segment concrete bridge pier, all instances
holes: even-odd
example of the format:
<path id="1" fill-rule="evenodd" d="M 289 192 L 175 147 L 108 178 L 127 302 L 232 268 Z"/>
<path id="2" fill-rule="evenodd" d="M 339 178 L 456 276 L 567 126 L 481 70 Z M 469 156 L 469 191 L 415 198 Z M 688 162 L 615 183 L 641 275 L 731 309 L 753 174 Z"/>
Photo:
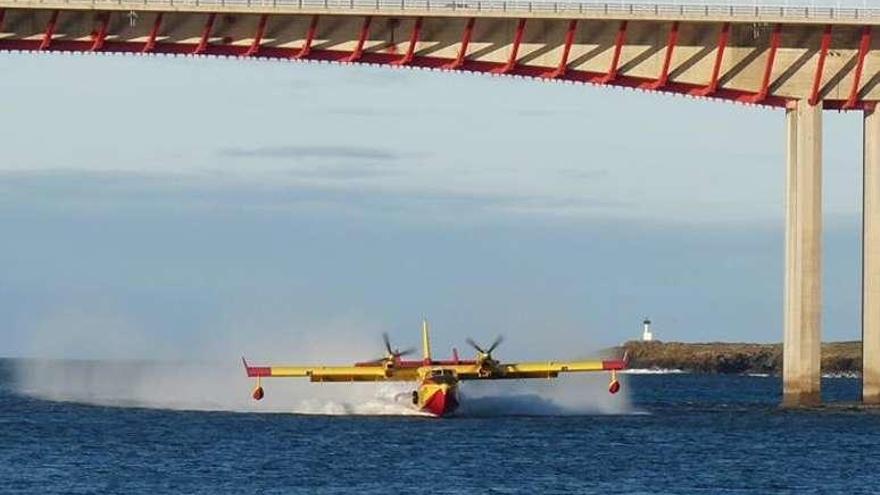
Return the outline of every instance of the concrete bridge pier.
<path id="1" fill-rule="evenodd" d="M 822 105 L 811 105 L 805 98 L 789 105 L 786 110 L 786 132 L 787 136 L 785 270 L 783 396 L 783 407 L 813 406 L 821 403 L 820 380 L 822 246 Z"/>
<path id="2" fill-rule="evenodd" d="M 862 336 L 863 346 L 863 386 L 862 399 L 865 404 L 880 404 L 880 109 L 866 109 L 864 114 L 863 169 L 863 264 Z"/>

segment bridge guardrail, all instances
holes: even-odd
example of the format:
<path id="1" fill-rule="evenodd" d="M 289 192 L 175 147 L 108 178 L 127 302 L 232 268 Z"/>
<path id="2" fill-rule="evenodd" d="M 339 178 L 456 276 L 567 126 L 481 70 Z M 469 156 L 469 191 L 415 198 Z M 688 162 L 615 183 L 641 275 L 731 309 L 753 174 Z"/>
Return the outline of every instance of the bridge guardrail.
<path id="1" fill-rule="evenodd" d="M 1 5 L 41 6 L 60 5 L 90 6 L 98 9 L 102 6 L 141 7 L 159 8 L 165 6 L 174 8 L 218 6 L 261 9 L 298 10 L 322 10 L 343 12 L 347 10 L 387 12 L 413 11 L 531 13 L 619 15 L 634 17 L 679 17 L 683 19 L 715 18 L 724 17 L 734 20 L 790 19 L 794 21 L 835 21 L 880 20 L 880 9 L 874 8 L 795 6 L 746 5 L 650 3 L 632 3 L 614 2 L 598 3 L 514 0 L 0 0 Z"/>

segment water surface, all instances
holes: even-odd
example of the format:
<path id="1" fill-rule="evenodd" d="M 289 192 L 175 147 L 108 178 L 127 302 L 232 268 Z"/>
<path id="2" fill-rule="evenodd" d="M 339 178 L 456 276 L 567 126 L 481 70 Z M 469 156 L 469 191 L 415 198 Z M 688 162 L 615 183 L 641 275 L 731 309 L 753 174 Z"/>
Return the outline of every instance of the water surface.
<path id="1" fill-rule="evenodd" d="M 541 416 L 483 415 L 442 420 L 408 416 L 321 416 L 192 411 L 102 406 L 43 400 L 20 394 L 13 382 L 9 360 L 0 365 L 0 493 L 217 493 L 366 494 L 415 493 L 466 494 L 549 493 L 877 493 L 880 482 L 880 415 L 852 410 L 784 411 L 778 408 L 780 380 L 768 377 L 669 375 L 630 375 L 627 384 L 633 406 L 628 414 Z M 823 382 L 826 399 L 853 400 L 858 396 L 858 380 L 830 379 Z"/>

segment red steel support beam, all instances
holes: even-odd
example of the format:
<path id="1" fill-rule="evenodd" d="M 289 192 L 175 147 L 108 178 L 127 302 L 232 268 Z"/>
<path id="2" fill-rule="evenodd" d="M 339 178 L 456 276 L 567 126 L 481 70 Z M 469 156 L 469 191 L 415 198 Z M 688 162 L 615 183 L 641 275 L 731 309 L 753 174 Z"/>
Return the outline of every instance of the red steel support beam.
<path id="1" fill-rule="evenodd" d="M 444 69 L 456 70 L 461 68 L 464 64 L 466 59 L 467 51 L 472 35 L 475 23 L 475 18 L 472 17 L 467 20 L 463 33 L 459 53 L 454 61 L 443 66 Z"/>
<path id="2" fill-rule="evenodd" d="M 199 43 L 195 49 L 192 54 L 195 55 L 203 54 L 207 50 L 208 43 L 214 23 L 216 17 L 216 13 L 210 13 L 204 25 L 202 35 Z"/>
<path id="3" fill-rule="evenodd" d="M 674 50 L 678 37 L 679 23 L 678 21 L 674 21 L 671 26 L 668 34 L 667 43 L 662 69 L 658 79 L 649 85 L 649 89 L 659 89 L 665 86 L 668 81 L 669 71 Z"/>
<path id="4" fill-rule="evenodd" d="M 716 56 L 711 75 L 711 78 L 707 86 L 698 91 L 696 95 L 703 96 L 708 96 L 713 94 L 717 91 L 719 82 L 720 71 L 723 60 L 724 53 L 730 36 L 730 23 L 727 22 L 722 25 L 717 44 Z"/>
<path id="5" fill-rule="evenodd" d="M 872 30 L 871 26 L 863 26 L 856 67 L 854 72 L 853 81 L 849 97 L 843 107 L 843 109 L 851 109 L 855 107 L 858 101 L 862 75 L 864 66 L 864 61 L 871 44 Z"/>
<path id="6" fill-rule="evenodd" d="M 107 33 L 111 14 L 108 12 L 100 14 L 100 25 L 97 32 L 95 33 L 92 46 L 91 45 L 90 51 L 94 52 L 99 51 L 103 48 Z"/>
<path id="7" fill-rule="evenodd" d="M 525 18 L 518 19 L 511 51 L 507 63 L 501 68 L 493 70 L 492 72 L 498 74 L 506 74 L 510 72 L 515 68 L 519 49 L 524 33 L 526 22 Z"/>
<path id="8" fill-rule="evenodd" d="M 628 23 L 627 21 L 621 21 L 615 40 L 615 45 L 611 63 L 608 73 L 599 79 L 597 82 L 604 84 L 614 81 L 617 77 L 622 48 L 625 42 Z"/>
<path id="9" fill-rule="evenodd" d="M 268 19 L 268 15 L 263 13 L 260 17 L 256 32 L 254 36 L 254 39 L 251 45 L 245 53 L 244 56 L 247 57 L 254 56 L 259 52 L 262 39 L 264 35 Z"/>
<path id="10" fill-rule="evenodd" d="M 543 74 L 542 77 L 549 79 L 554 79 L 565 75 L 567 69 L 567 65 L 571 47 L 575 38 L 577 27 L 577 20 L 570 20 L 566 33 L 561 58 L 557 68 L 550 72 Z"/>
<path id="11" fill-rule="evenodd" d="M 369 35 L 372 16 L 366 16 L 363 21 L 355 48 L 349 57 L 344 60 L 347 62 L 356 62 L 362 58 L 365 42 Z"/>
<path id="12" fill-rule="evenodd" d="M 294 57 L 296 59 L 304 59 L 309 56 L 313 42 L 317 32 L 319 17 L 318 15 L 313 15 L 309 25 L 303 47 L 300 50 Z"/>
<path id="13" fill-rule="evenodd" d="M 156 45 L 156 39 L 157 39 L 163 18 L 163 13 L 159 12 L 155 19 L 147 40 L 142 50 L 142 53 L 149 53 L 153 51 Z"/>
<path id="14" fill-rule="evenodd" d="M 40 51 L 50 48 L 57 21 L 59 14 L 59 10 L 53 10 L 50 18 L 46 26 L 44 35 L 42 40 L 39 46 Z"/>
<path id="15" fill-rule="evenodd" d="M 392 65 L 402 66 L 410 64 L 414 58 L 415 48 L 419 40 L 423 21 L 423 17 L 418 17 L 415 21 L 412 30 L 407 50 L 404 57 L 392 63 Z"/>
<path id="16" fill-rule="evenodd" d="M 815 106 L 819 101 L 821 84 L 823 77 L 826 57 L 830 47 L 831 41 L 832 27 L 830 24 L 825 27 L 821 40 L 819 55 L 819 57 L 813 83 L 810 97 L 808 101 L 811 106 Z"/>
<path id="17" fill-rule="evenodd" d="M 767 98 L 769 90 L 770 80 L 775 61 L 777 51 L 780 43 L 782 26 L 781 24 L 776 24 L 770 38 L 770 45 L 760 89 L 750 100 L 751 103 L 759 103 L 763 101 Z"/>

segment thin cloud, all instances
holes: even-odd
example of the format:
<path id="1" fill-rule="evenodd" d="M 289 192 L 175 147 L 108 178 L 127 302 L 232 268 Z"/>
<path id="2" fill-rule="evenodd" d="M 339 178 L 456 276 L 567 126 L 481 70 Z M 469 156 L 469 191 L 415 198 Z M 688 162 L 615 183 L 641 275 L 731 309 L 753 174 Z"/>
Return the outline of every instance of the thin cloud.
<path id="1" fill-rule="evenodd" d="M 292 179 L 339 181 L 355 181 L 389 177 L 401 175 L 401 170 L 394 167 L 362 165 L 346 164 L 328 164 L 328 165 L 292 168 L 284 171 L 284 175 Z"/>
<path id="2" fill-rule="evenodd" d="M 316 209 L 361 215 L 377 214 L 385 218 L 389 213 L 401 218 L 461 219 L 481 215 L 600 216 L 611 211 L 620 213 L 629 203 L 585 197 L 561 198 L 538 195 L 520 195 L 489 192 L 470 192 L 412 186 L 395 188 L 373 184 L 326 181 L 317 183 L 297 177 L 273 174 L 245 178 L 210 172 L 185 174 L 167 174 L 118 171 L 56 170 L 0 171 L 0 202 L 9 205 L 39 205 L 57 207 L 115 208 L 129 206 L 251 209 L 271 211 L 312 210 Z"/>
<path id="3" fill-rule="evenodd" d="M 220 151 L 221 155 L 229 157 L 245 157 L 275 159 L 280 158 L 323 159 L 363 160 L 378 161 L 397 161 L 405 156 L 390 149 L 352 146 L 334 146 L 269 146 L 249 148 L 227 148 Z"/>
<path id="4" fill-rule="evenodd" d="M 573 168 L 565 168 L 557 170 L 558 174 L 568 179 L 583 180 L 594 180 L 603 178 L 609 175 L 609 169 L 588 169 L 571 167 Z"/>

